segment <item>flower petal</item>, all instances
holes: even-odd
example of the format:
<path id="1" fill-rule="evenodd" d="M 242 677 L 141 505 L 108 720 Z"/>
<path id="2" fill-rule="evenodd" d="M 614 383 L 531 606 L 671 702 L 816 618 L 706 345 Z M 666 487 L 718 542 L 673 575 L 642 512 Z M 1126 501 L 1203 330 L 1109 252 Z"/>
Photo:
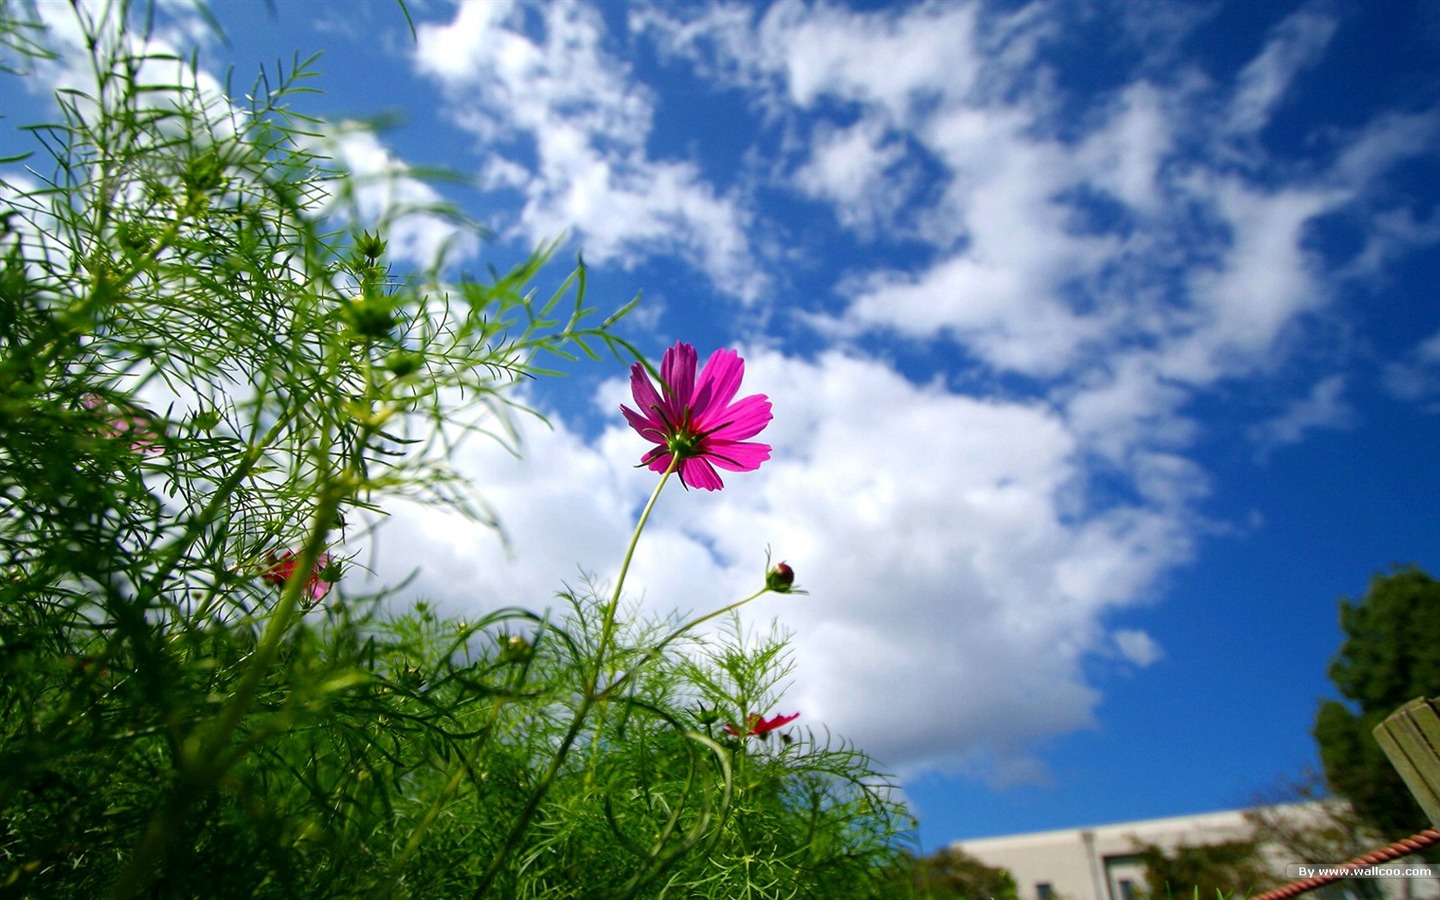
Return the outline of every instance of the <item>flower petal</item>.
<path id="1" fill-rule="evenodd" d="M 666 351 L 663 357 L 660 372 L 668 398 L 672 400 L 676 411 L 690 405 L 694 391 L 696 375 L 696 351 L 692 345 L 677 341 L 676 345 Z"/>
<path id="2" fill-rule="evenodd" d="M 770 458 L 772 449 L 770 445 L 753 442 L 710 442 L 703 456 L 717 466 L 730 471 L 741 472 L 755 471 L 764 462 Z"/>
<path id="3" fill-rule="evenodd" d="M 670 467 L 672 455 L 665 446 L 657 446 L 648 451 L 642 458 L 641 464 L 656 472 L 664 472 Z"/>
<path id="4" fill-rule="evenodd" d="M 631 383 L 632 393 L 640 414 L 656 422 L 654 409 L 661 405 L 661 399 L 643 365 L 637 362 L 631 365 Z"/>
<path id="5" fill-rule="evenodd" d="M 713 491 L 722 489 L 724 485 L 722 480 L 709 460 L 703 456 L 699 456 L 681 461 L 680 472 L 682 481 L 689 487 Z"/>
<path id="6" fill-rule="evenodd" d="M 751 734 L 758 735 L 762 735 L 785 725 L 799 717 L 798 713 L 787 716 L 777 714 L 772 718 L 768 720 L 762 717 L 751 730 Z"/>
<path id="7" fill-rule="evenodd" d="M 631 427 L 644 438 L 653 442 L 663 444 L 665 440 L 663 427 L 653 418 L 642 415 L 622 405 L 621 410 Z"/>
<path id="8" fill-rule="evenodd" d="M 714 352 L 707 361 L 697 380 L 696 391 L 692 403 L 697 423 L 703 428 L 707 427 L 711 413 L 720 414 L 730 402 L 738 390 L 744 375 L 744 363 L 734 350 L 721 349 Z"/>
<path id="9" fill-rule="evenodd" d="M 773 418 L 772 406 L 766 395 L 756 394 L 744 398 L 728 407 L 724 412 L 723 418 L 718 415 L 713 423 L 707 423 L 711 436 L 722 440 L 738 441 L 753 437 L 766 427 Z"/>

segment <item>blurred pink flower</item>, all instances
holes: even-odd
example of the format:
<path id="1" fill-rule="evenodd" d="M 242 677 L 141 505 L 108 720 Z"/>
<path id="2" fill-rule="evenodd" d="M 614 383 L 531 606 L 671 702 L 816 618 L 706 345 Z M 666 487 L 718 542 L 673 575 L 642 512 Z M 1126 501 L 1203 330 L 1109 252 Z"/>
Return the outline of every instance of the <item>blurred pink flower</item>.
<path id="1" fill-rule="evenodd" d="M 99 430 L 104 437 L 127 440 L 131 449 L 145 455 L 161 453 L 164 449 L 152 415 L 135 407 L 117 407 L 95 394 L 88 394 L 81 400 L 86 409 L 98 413 L 106 418 L 106 423 Z"/>
<path id="2" fill-rule="evenodd" d="M 777 715 L 769 719 L 753 714 L 747 717 L 746 721 L 750 728 L 745 732 L 745 736 L 762 736 L 771 731 L 779 728 L 798 718 L 800 714 L 798 712 L 789 716 Z M 734 736 L 741 736 L 740 730 L 730 722 L 723 727 L 725 731 Z"/>
<path id="3" fill-rule="evenodd" d="M 664 353 L 660 369 L 663 395 L 657 391 L 641 363 L 632 364 L 631 387 L 639 413 L 622 405 L 621 409 L 632 428 L 656 445 L 642 456 L 641 464 L 657 472 L 667 471 L 674 456 L 680 460 L 678 471 L 684 485 L 711 490 L 724 488 L 716 467 L 736 472 L 754 471 L 770 456 L 771 446 L 746 440 L 758 434 L 772 419 L 771 404 L 765 394 L 750 395 L 732 403 L 744 375 L 744 362 L 735 351 L 723 349 L 714 352 L 697 376 L 697 355 L 693 346 L 679 341 Z"/>
<path id="4" fill-rule="evenodd" d="M 277 556 L 273 553 L 267 555 L 268 568 L 262 573 L 262 579 L 270 584 L 283 587 L 295 573 L 298 557 L 294 551 L 286 551 Z M 305 587 L 312 604 L 323 598 L 329 591 L 332 585 L 330 581 L 324 580 L 325 576 L 332 577 L 332 557 L 327 552 L 317 556 L 312 572 Z"/>

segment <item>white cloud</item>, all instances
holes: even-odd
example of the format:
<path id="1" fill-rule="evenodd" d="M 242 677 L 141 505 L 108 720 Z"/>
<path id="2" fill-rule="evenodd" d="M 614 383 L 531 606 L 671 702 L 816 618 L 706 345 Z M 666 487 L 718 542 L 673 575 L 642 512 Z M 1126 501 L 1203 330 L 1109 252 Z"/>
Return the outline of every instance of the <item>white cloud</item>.
<path id="1" fill-rule="evenodd" d="M 1282 103 L 1293 80 L 1302 70 L 1317 63 L 1336 30 L 1338 22 L 1311 9 L 1301 9 L 1285 19 L 1272 30 L 1270 40 L 1260 54 L 1245 67 L 1239 75 L 1229 114 L 1228 128 L 1233 134 L 1257 134 L 1269 123 L 1277 107 Z"/>
<path id="2" fill-rule="evenodd" d="M 812 142 L 811 159 L 794 174 L 796 185 L 809 196 L 831 201 L 841 225 L 867 235 L 882 227 L 893 227 L 894 216 L 909 201 L 916 175 L 898 167 L 905 155 L 903 147 L 893 136 L 887 136 L 876 120 L 868 119 L 842 130 L 823 125 Z"/>
<path id="3" fill-rule="evenodd" d="M 809 365 L 766 354 L 752 361 L 752 384 L 763 385 L 776 405 L 775 458 L 733 496 L 738 508 L 704 526 L 721 545 L 761 533 L 790 561 L 813 596 L 786 605 L 781 618 L 796 629 L 797 698 L 831 726 L 910 774 L 930 766 L 999 778 L 994 760 L 1019 761 L 1046 735 L 1088 726 L 1098 697 L 1081 672 L 1082 659 L 1106 646 L 1103 613 L 1141 598 L 1153 578 L 1189 554 L 1189 542 L 1172 516 L 1150 507 L 1121 504 L 1089 513 L 1074 508 L 1073 495 L 1085 478 L 1073 433 L 1045 406 L 978 400 L 908 383 L 880 364 L 829 353 Z"/>
<path id="4" fill-rule="evenodd" d="M 1286 19 L 1231 81 L 1213 80 L 1147 46 L 1145 74 L 1117 84 L 1077 116 L 1065 113 L 1065 86 L 1043 63 L 1047 42 L 1064 41 L 1062 16 L 1040 3 L 1000 16 L 973 2 L 858 12 L 826 4 L 647 6 L 630 12 L 629 30 L 720 87 L 747 90 L 759 118 L 795 136 L 768 165 L 795 191 L 830 204 L 838 228 L 870 241 L 918 241 L 929 249 L 908 266 L 843 272 L 846 306 L 820 323 L 822 333 L 956 344 L 989 374 L 1029 378 L 1038 400 L 959 397 L 940 382 L 916 386 L 877 360 L 830 350 L 808 361 L 771 351 L 752 353 L 748 385 L 772 395 L 774 459 L 715 495 L 677 491 L 663 499 L 631 584 L 655 610 L 724 604 L 758 579 L 764 544 L 791 563 L 812 597 L 767 598 L 746 617 L 777 616 L 795 632 L 796 686 L 789 704 L 911 774 L 928 769 L 969 772 L 998 781 L 1044 777 L 1035 750 L 1048 736 L 1090 726 L 1099 697 L 1083 666 L 1092 655 L 1146 667 L 1164 652 L 1145 631 L 1107 626 L 1108 612 L 1143 600 L 1157 579 L 1189 556 L 1209 478 L 1188 452 L 1200 426 L 1186 409 L 1197 394 L 1222 381 L 1258 377 L 1279 358 L 1294 327 L 1332 302 L 1322 262 L 1306 243 L 1319 217 L 1349 208 L 1378 174 L 1433 145 L 1433 116 L 1390 117 L 1348 134 L 1327 133 L 1333 152 L 1288 168 L 1268 158 L 1262 133 L 1307 67 L 1320 62 L 1337 23 L 1310 9 Z M 455 118 L 487 143 L 486 182 L 524 194 L 521 228 L 534 237 L 577 228 L 592 262 L 677 253 L 741 297 L 756 290 L 747 205 L 716 190 L 692 162 L 654 159 L 646 149 L 658 97 L 606 48 L 603 21 L 588 6 L 463 4 L 450 24 L 422 26 L 416 66 L 446 87 Z M 466 553 L 446 531 L 448 580 L 498 590 L 512 579 L 544 594 L 548 571 L 581 565 L 609 578 L 647 478 L 629 469 L 640 448 L 618 423 L 590 445 L 564 429 L 535 440 L 537 465 L 482 459 L 497 507 L 523 547 L 542 546 L 537 565 Z M 1343 380 L 1328 380 L 1251 436 L 1268 447 L 1344 421 Z M 1392 386 L 1407 391 L 1419 363 L 1392 370 Z M 532 494 L 567 512 L 558 531 Z M 1395 241 L 1425 228 L 1397 220 Z M 1389 245 L 1366 248 L 1366 259 L 1383 259 Z M 613 410 L 619 381 L 600 394 Z"/>
<path id="5" fill-rule="evenodd" d="M 1256 443 L 1258 457 L 1262 460 L 1278 447 L 1299 443 L 1311 432 L 1318 429 L 1343 429 L 1353 425 L 1356 418 L 1355 411 L 1343 397 L 1347 381 L 1343 375 L 1333 375 L 1316 382 L 1308 395 L 1295 401 L 1278 416 L 1252 426 L 1249 430 L 1249 437 Z"/>
<path id="6" fill-rule="evenodd" d="M 858 13 L 823 4 L 813 6 L 784 2 L 771 7 L 758 28 L 759 66 L 782 75 L 790 103 L 808 108 L 824 97 L 859 100 L 885 109 L 896 123 L 906 122 L 915 107 L 933 99 L 937 93 L 964 94 L 973 89 L 980 76 L 981 55 L 975 51 L 978 5 L 972 3 L 920 6 L 901 12 Z"/>
<path id="7" fill-rule="evenodd" d="M 1090 726 L 1098 696 L 1082 670 L 1086 656 L 1116 652 L 1137 666 L 1159 651 L 1135 637 L 1107 633 L 1105 613 L 1136 601 L 1153 578 L 1189 554 L 1189 541 L 1170 515 L 1151 506 L 1115 504 L 1090 514 L 1073 508 L 1072 495 L 1085 474 L 1076 457 L 1076 440 L 1056 413 L 1042 405 L 979 400 L 950 393 L 938 385 L 915 386 L 876 362 L 830 352 L 809 363 L 770 352 L 750 352 L 744 392 L 764 391 L 775 405 L 776 419 L 763 435 L 776 452 L 758 472 L 727 476 L 727 488 L 715 494 L 670 487 L 635 558 L 628 590 L 650 611 L 709 610 L 744 595 L 760 583 L 766 544 L 794 567 L 809 596 L 767 597 L 743 612 L 752 624 L 775 618 L 795 632 L 796 675 L 785 709 L 849 737 L 907 775 L 934 768 L 1001 780 L 1044 772 L 1032 749 L 1049 735 Z M 634 467 L 644 443 L 615 417 L 613 425 L 590 445 L 562 426 L 551 432 L 527 426 L 525 459 L 515 460 L 497 448 L 474 448 L 463 459 L 520 550 L 509 560 L 491 537 L 423 508 L 407 508 L 388 526 L 381 543 L 383 570 L 426 561 L 416 590 L 485 608 L 540 603 L 582 568 L 613 579 L 635 515 L 655 477 Z M 626 390 L 618 379 L 602 388 L 599 402 L 611 412 Z"/>
<path id="8" fill-rule="evenodd" d="M 1437 134 L 1440 130 L 1440 110 L 1432 108 L 1423 112 L 1410 114 L 1389 113 L 1380 115 L 1342 143 L 1334 168 L 1336 181 L 1352 190 L 1367 187 L 1371 181 L 1397 163 L 1409 158 L 1434 152 Z"/>
<path id="9" fill-rule="evenodd" d="M 1192 82 L 1182 79 L 1165 87 L 1143 80 L 1121 87 L 1078 143 L 1057 137 L 1053 89 L 1035 63 L 1041 41 L 1053 38 L 1056 23 L 1034 9 L 1005 18 L 983 17 L 975 4 L 954 4 L 872 13 L 782 3 L 772 8 L 756 30 L 759 39 L 729 70 L 745 72 L 744 87 L 780 93 L 792 105 L 819 113 L 818 139 L 793 177 L 800 190 L 834 203 L 838 224 L 866 234 L 886 211 L 873 197 L 906 195 L 890 174 L 920 164 L 906 137 L 943 170 L 938 201 L 918 214 L 922 235 L 943 253 L 920 271 L 870 272 L 835 326 L 844 334 L 884 328 L 920 340 L 944 333 L 996 369 L 1050 378 L 1114 354 L 1121 340 L 1175 341 L 1181 356 L 1169 375 L 1208 384 L 1234 363 L 1252 364 L 1285 323 L 1317 303 L 1300 239 L 1305 224 L 1347 199 L 1347 192 L 1321 188 L 1262 191 L 1187 156 L 1210 114 Z M 1250 113 L 1279 98 L 1286 72 L 1323 50 L 1327 20 L 1312 16 L 1288 23 L 1242 78 Z M 650 17 L 651 27 L 691 56 L 702 52 L 694 21 L 667 31 Z M 832 126 L 826 101 L 857 105 L 861 116 L 852 125 Z M 1192 265 L 1197 255 L 1217 261 L 1186 285 L 1173 283 L 1175 266 Z M 736 19 L 726 17 L 715 52 L 737 52 Z M 1209 232 L 1196 247 L 1192 218 L 1197 208 L 1207 216 Z M 1170 311 L 1143 308 L 1135 300 L 1176 306 Z M 782 105 L 774 94 L 759 102 L 768 110 Z M 885 52 L 891 40 L 907 49 Z"/>
<path id="10" fill-rule="evenodd" d="M 1401 207 L 1387 210 L 1373 214 L 1368 222 L 1369 230 L 1363 246 L 1350 261 L 1341 267 L 1337 274 L 1365 283 L 1382 279 L 1389 263 L 1418 247 L 1440 242 L 1440 210 L 1433 211 L 1428 218 L 1420 219 L 1412 210 Z"/>
<path id="11" fill-rule="evenodd" d="M 1173 135 L 1176 125 L 1166 114 L 1167 97 L 1164 92 L 1148 82 L 1140 81 L 1125 88 L 1118 97 L 1108 125 L 1091 133 L 1078 150 L 1078 165 L 1090 176 L 1095 186 L 1113 195 L 1148 218 L 1161 212 L 1160 176 L 1162 164 L 1174 152 Z"/>
<path id="12" fill-rule="evenodd" d="M 552 431 L 527 416 L 516 421 L 523 439 L 519 458 L 488 438 L 469 441 L 453 461 L 459 471 L 469 475 L 486 507 L 496 514 L 510 544 L 509 549 L 490 528 L 429 504 L 402 502 L 391 505 L 392 516 L 381 524 L 375 544 L 374 567 L 384 582 L 394 583 L 419 568 L 406 596 L 437 601 L 453 613 L 516 606 L 537 609 L 547 606 L 564 582 L 578 585 L 584 573 L 613 578 L 611 563 L 624 548 L 631 524 L 629 512 L 643 486 L 620 481 L 624 469 L 562 427 Z"/>
<path id="13" fill-rule="evenodd" d="M 1213 210 L 1229 231 L 1213 265 L 1196 265 L 1190 271 L 1188 289 L 1194 315 L 1185 329 L 1172 334 L 1163 372 L 1168 376 L 1204 386 L 1228 375 L 1242 375 L 1270 360 L 1270 352 L 1285 328 L 1305 313 L 1323 307 L 1328 300 L 1323 281 L 1316 277 L 1317 260 L 1304 245 L 1305 228 L 1319 215 L 1339 207 L 1350 196 L 1341 190 L 1297 188 L 1268 191 L 1253 190 L 1232 179 L 1205 179 L 1206 192 L 1214 201 Z"/>
<path id="14" fill-rule="evenodd" d="M 1063 40 L 1064 16 L 1037 4 L 1003 17 L 968 2 L 863 12 L 826 5 L 776 4 L 757 24 L 728 6 L 688 18 L 647 11 L 641 27 L 675 55 L 695 60 L 703 72 L 752 92 L 768 115 L 813 116 L 815 139 L 792 174 L 799 190 L 832 202 L 839 225 L 866 235 L 886 211 L 873 201 L 878 190 L 905 196 L 891 176 L 925 160 L 941 167 L 937 202 L 904 213 L 926 223 L 920 232 L 939 253 L 919 268 L 851 274 L 864 287 L 826 333 L 854 334 L 881 328 L 922 340 L 944 333 L 996 369 L 1049 378 L 1097 364 L 1108 366 L 1137 340 L 1166 361 L 1155 374 L 1201 387 L 1262 365 L 1288 326 L 1329 303 L 1304 239 L 1317 218 L 1352 204 L 1363 187 L 1398 161 L 1433 148 L 1436 115 L 1382 116 L 1353 135 L 1324 135 L 1336 147 L 1329 167 L 1284 173 L 1252 139 L 1290 95 L 1292 83 L 1321 60 L 1339 23 L 1308 6 L 1282 21 L 1230 85 L 1210 81 L 1172 60 L 1094 100 L 1080 120 L 1058 114 L 1063 87 L 1043 65 L 1045 45 Z M 1248 134 L 1243 152 L 1223 136 Z"/>
<path id="15" fill-rule="evenodd" d="M 423 269 L 439 261 L 456 262 L 476 256 L 480 242 L 475 230 L 459 224 L 453 216 L 442 213 L 447 204 L 433 187 L 411 175 L 409 166 L 395 156 L 373 131 L 351 124 L 342 124 L 323 139 L 325 151 L 352 177 L 344 181 L 345 197 L 331 196 L 330 211 L 342 219 L 355 219 L 361 227 L 370 227 L 381 221 L 386 227 L 389 259 L 410 261 Z"/>
<path id="16" fill-rule="evenodd" d="M 1384 384 L 1391 394 L 1401 400 L 1419 403 L 1430 412 L 1440 412 L 1440 331 L 1420 342 L 1405 354 L 1403 358 L 1386 366 L 1384 370 Z"/>
<path id="17" fill-rule="evenodd" d="M 1164 361 L 1151 354 L 1134 352 L 1117 356 L 1109 365 L 1091 370 L 1059 397 L 1071 426 L 1090 450 L 1111 463 L 1123 466 L 1136 448 L 1152 446 L 1184 447 L 1194 435 L 1195 425 L 1180 416 L 1180 410 L 1191 395 L 1183 386 L 1163 376 L 1159 370 Z"/>
<path id="18" fill-rule="evenodd" d="M 605 48 L 605 23 L 593 7 L 568 2 L 529 6 L 497 3 L 460 3 L 449 24 L 421 23 L 414 60 L 417 71 L 438 81 L 449 99 L 451 118 L 478 136 L 492 158 L 484 166 L 483 181 L 518 187 L 526 198 L 516 226 L 532 244 L 572 231 L 583 243 L 587 258 L 594 263 L 616 262 L 629 266 L 656 255 L 679 255 L 706 273 L 719 291 L 748 301 L 756 298 L 766 283 L 752 257 L 748 213 L 744 201 L 716 190 L 690 161 L 651 159 L 646 147 L 652 126 L 654 95 L 634 79 L 627 64 Z"/>
<path id="19" fill-rule="evenodd" d="M 1130 629 L 1117 629 L 1113 635 L 1116 648 L 1122 658 L 1141 668 L 1149 666 L 1163 658 L 1163 652 L 1157 643 L 1146 632 Z"/>
<path id="20" fill-rule="evenodd" d="M 1351 168 L 1374 172 L 1419 142 L 1379 141 L 1393 152 L 1361 154 L 1368 164 L 1344 162 L 1334 178 L 1340 182 L 1264 190 L 1181 151 L 1176 135 L 1203 128 L 1204 114 L 1185 83 L 1165 91 L 1145 81 L 1128 85 L 1079 145 L 1047 136 L 1053 125 L 1050 98 L 1043 92 L 1021 94 L 1011 102 L 954 96 L 918 117 L 912 136 L 947 169 L 944 196 L 928 213 L 929 236 L 938 248 L 960 245 L 921 272 L 874 274 L 843 315 L 855 329 L 888 328 L 918 339 L 945 332 L 995 368 L 1046 378 L 1114 356 L 1131 339 L 1172 343 L 1175 351 L 1163 370 L 1167 376 L 1204 385 L 1262 359 L 1286 324 L 1323 303 L 1302 238 L 1309 223 L 1353 198 Z M 835 77 L 830 89 L 843 92 L 857 77 Z M 1194 211 L 1203 211 L 1208 231 L 1194 231 Z M 1188 268 L 1188 284 L 1174 283 L 1174 270 Z M 848 96 L 865 103 L 870 92 L 854 87 Z"/>
<path id="21" fill-rule="evenodd" d="M 1083 272 L 1083 253 L 1069 254 L 1062 249 L 1033 256 L 1031 266 L 1014 264 L 1029 250 L 1028 242 L 1017 234 L 1014 242 L 997 241 L 992 253 L 975 250 L 949 257 L 918 276 L 895 274 L 878 276 L 852 300 L 844 322 L 848 330 L 893 329 L 903 335 L 921 340 L 946 333 L 997 368 L 1039 375 L 1055 375 L 1070 366 L 1082 341 L 1097 335 L 1099 323 L 1085 321 L 1054 296 L 1055 283 L 1067 274 L 1066 259 Z"/>

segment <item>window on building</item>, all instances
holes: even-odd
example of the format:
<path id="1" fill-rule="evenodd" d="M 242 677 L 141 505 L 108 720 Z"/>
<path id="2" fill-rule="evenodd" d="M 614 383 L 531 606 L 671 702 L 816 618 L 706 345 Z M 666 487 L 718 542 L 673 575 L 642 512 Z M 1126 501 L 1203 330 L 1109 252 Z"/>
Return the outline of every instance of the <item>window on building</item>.
<path id="1" fill-rule="evenodd" d="M 1037 900 L 1053 900 L 1054 896 L 1054 892 L 1052 884 L 1048 882 L 1040 882 L 1036 884 L 1036 896 Z"/>
<path id="2" fill-rule="evenodd" d="M 1129 879 L 1120 879 L 1118 882 L 1120 896 L 1117 900 L 1136 900 L 1137 894 L 1134 882 Z"/>

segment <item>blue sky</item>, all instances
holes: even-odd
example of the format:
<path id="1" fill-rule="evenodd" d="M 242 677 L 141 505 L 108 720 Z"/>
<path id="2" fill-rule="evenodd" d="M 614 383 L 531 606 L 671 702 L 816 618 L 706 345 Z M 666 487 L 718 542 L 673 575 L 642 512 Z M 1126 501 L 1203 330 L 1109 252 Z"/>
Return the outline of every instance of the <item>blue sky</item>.
<path id="1" fill-rule="evenodd" d="M 494 229 L 494 242 L 458 244 L 454 264 L 480 271 L 559 235 L 591 265 L 591 300 L 605 307 L 645 294 L 625 333 L 656 358 L 674 340 L 739 348 L 748 361 L 746 389 L 771 395 L 773 460 L 720 491 L 667 494 L 630 580 L 649 609 L 707 609 L 747 592 L 770 545 L 812 593 L 752 605 L 748 618 L 793 629 L 796 676 L 779 710 L 852 739 L 899 775 L 929 848 L 956 839 L 1241 806 L 1317 761 L 1309 730 L 1338 641 L 1337 602 L 1397 561 L 1440 571 L 1440 205 L 1440 7 L 1422 2 L 646 3 L 411 3 L 415 38 L 392 2 L 216 3 L 229 43 L 208 38 L 187 13 L 167 20 L 166 40 L 200 43 L 206 71 L 245 85 L 258 67 L 320 51 L 318 88 L 299 108 L 335 121 L 339 154 L 404 198 L 448 198 Z M 424 561 L 415 589 L 459 612 L 518 602 L 540 605 L 580 569 L 612 578 L 651 476 L 632 467 L 646 447 L 620 420 L 624 369 L 607 362 L 530 390 L 555 427 L 526 427 L 524 461 L 472 444 L 462 459 L 513 536 L 516 552 L 436 511 L 402 506 L 375 551 L 382 576 Z M 419 220 L 391 241 L 402 262 L 423 262 L 450 232 L 441 220 Z M 14 123 L 64 71 L 50 67 L 10 109 Z M 412 176 L 422 166 L 447 166 L 471 182 L 427 185 Z M 337 124 L 391 113 L 399 123 L 376 133 Z"/>

